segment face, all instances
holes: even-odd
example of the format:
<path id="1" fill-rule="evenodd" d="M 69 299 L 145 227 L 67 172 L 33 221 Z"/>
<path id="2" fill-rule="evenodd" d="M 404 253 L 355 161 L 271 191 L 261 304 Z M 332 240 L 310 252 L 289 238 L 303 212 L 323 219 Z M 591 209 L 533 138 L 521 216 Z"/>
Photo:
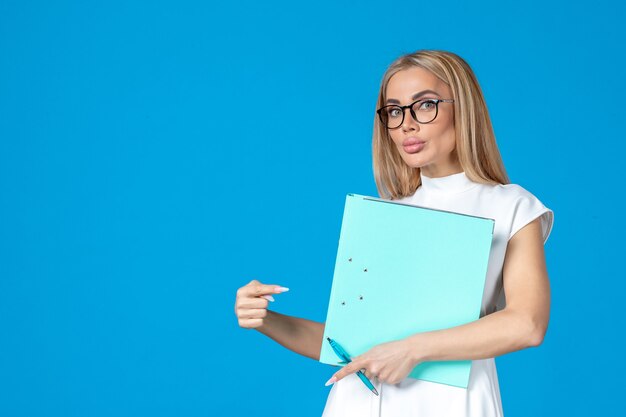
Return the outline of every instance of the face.
<path id="1" fill-rule="evenodd" d="M 400 127 L 393 129 L 388 129 L 390 136 L 406 164 L 415 168 L 420 168 L 425 175 L 431 177 L 439 177 L 454 174 L 462 171 L 456 152 L 453 103 L 439 102 L 437 116 L 432 122 L 424 124 L 419 123 L 413 118 L 409 109 L 405 109 L 404 120 Z M 416 67 L 397 72 L 389 80 L 386 91 L 386 102 L 382 105 L 397 104 L 401 106 L 408 105 L 419 99 L 431 98 L 436 99 L 453 99 L 449 86 L 427 70 Z M 422 144 L 404 146 L 408 143 L 420 143 Z M 436 93 L 428 92 L 419 94 L 426 90 L 431 90 Z"/>

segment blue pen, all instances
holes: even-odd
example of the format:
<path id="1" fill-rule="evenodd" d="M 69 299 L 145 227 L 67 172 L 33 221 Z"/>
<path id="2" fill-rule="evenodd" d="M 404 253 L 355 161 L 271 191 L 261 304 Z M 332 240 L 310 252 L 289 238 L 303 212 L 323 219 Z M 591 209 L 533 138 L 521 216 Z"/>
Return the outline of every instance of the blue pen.
<path id="1" fill-rule="evenodd" d="M 352 361 L 350 357 L 344 349 L 335 341 L 328 337 L 327 339 L 335 353 L 342 359 L 343 359 L 344 363 L 348 363 Z M 356 374 L 362 381 L 374 394 L 379 395 L 378 391 L 376 389 L 366 376 L 359 370 Z"/>

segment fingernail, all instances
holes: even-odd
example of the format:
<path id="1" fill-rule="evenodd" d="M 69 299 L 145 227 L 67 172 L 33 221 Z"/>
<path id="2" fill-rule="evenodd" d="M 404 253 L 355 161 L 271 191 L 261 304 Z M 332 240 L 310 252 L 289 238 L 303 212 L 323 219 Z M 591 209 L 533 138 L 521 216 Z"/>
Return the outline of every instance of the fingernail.
<path id="1" fill-rule="evenodd" d="M 273 302 L 276 300 L 270 295 L 262 295 L 261 297 L 265 298 L 270 301 Z"/>
<path id="2" fill-rule="evenodd" d="M 283 287 L 276 287 L 275 290 L 276 291 L 280 293 L 283 292 L 289 291 L 289 288 Z"/>
<path id="3" fill-rule="evenodd" d="M 331 377 L 325 384 L 325 386 L 331 385 L 331 384 L 335 383 L 337 379 L 335 378 L 337 377 Z"/>

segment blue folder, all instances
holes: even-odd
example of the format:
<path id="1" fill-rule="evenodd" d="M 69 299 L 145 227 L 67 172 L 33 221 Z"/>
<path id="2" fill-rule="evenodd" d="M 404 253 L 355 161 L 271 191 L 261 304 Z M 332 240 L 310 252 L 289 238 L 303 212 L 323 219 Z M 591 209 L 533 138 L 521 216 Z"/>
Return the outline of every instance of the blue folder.
<path id="1" fill-rule="evenodd" d="M 491 219 L 401 203 L 389 200 L 349 193 L 346 198 L 323 340 L 329 337 L 335 340 L 353 357 L 360 355 L 378 344 L 401 339 L 416 333 L 448 328 L 475 321 L 479 318 L 495 221 Z M 471 360 L 422 362 L 413 369 L 408 377 L 467 388 L 471 366 Z M 322 345 L 320 363 L 342 366 L 341 361 L 326 341 Z"/>

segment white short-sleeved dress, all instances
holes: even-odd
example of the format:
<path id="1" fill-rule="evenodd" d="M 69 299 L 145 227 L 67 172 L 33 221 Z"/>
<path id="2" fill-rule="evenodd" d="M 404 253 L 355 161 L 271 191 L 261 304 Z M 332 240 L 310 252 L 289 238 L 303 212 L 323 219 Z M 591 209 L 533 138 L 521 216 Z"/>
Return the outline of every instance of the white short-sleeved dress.
<path id="1" fill-rule="evenodd" d="M 373 395 L 354 373 L 333 384 L 329 393 L 322 417 L 495 417 L 503 415 L 497 372 L 494 358 L 479 360 L 473 360 L 467 389 L 415 379 L 407 378 L 397 384 L 388 384 L 373 380 L 380 396 Z M 463 172 L 443 177 L 433 178 L 421 174 L 422 184 L 413 195 L 394 201 L 426 207 L 491 218 L 496 221 L 489 261 L 480 317 L 501 310 L 505 304 L 502 279 L 502 270 L 508 241 L 516 232 L 536 218 L 541 217 L 544 245 L 547 240 L 553 225 L 553 211 L 544 206 L 533 194 L 517 184 L 489 185 L 473 182 Z"/>

